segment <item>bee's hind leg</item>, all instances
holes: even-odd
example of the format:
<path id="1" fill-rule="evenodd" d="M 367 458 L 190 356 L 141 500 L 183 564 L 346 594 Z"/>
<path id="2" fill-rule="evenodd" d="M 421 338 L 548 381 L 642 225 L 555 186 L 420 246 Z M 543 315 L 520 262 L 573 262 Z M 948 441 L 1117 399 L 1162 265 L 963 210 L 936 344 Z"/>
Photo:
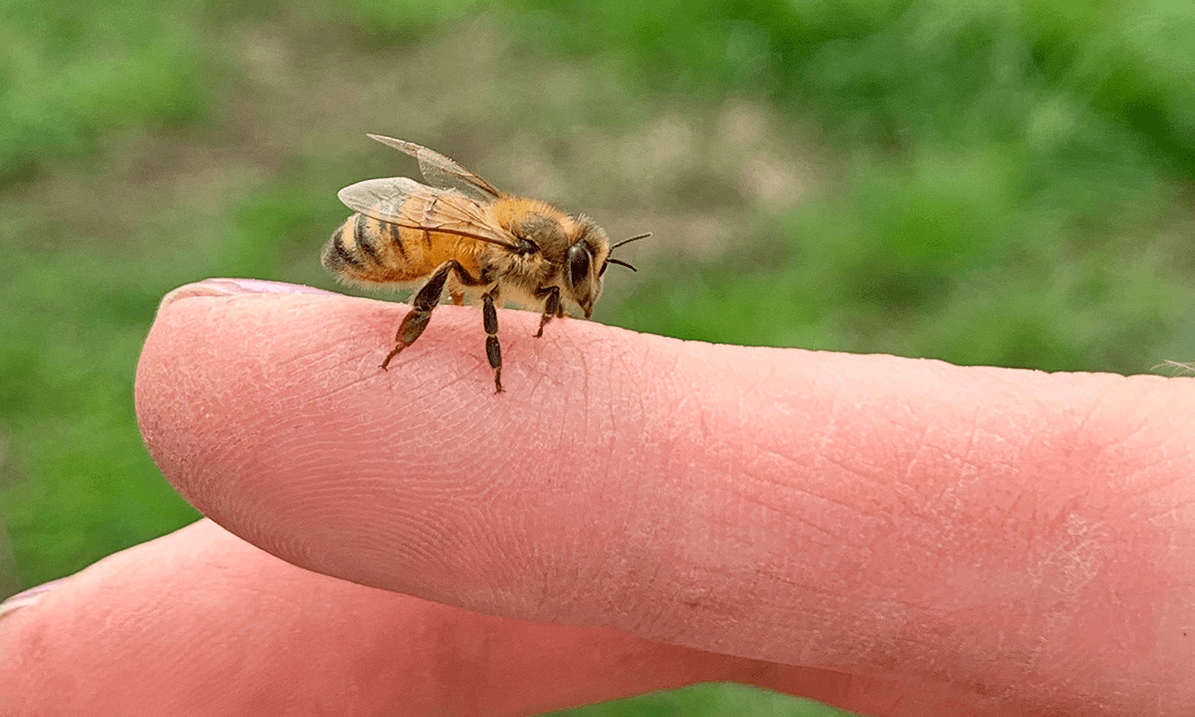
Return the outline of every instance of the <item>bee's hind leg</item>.
<path id="1" fill-rule="evenodd" d="M 386 357 L 380 367 L 386 371 L 390 361 L 404 349 L 414 343 L 427 326 L 432 312 L 439 302 L 449 274 L 455 272 L 463 284 L 472 285 L 479 283 L 456 260 L 449 260 L 436 269 L 429 279 L 413 298 L 411 311 L 407 313 L 400 325 L 396 334 L 396 346 Z"/>

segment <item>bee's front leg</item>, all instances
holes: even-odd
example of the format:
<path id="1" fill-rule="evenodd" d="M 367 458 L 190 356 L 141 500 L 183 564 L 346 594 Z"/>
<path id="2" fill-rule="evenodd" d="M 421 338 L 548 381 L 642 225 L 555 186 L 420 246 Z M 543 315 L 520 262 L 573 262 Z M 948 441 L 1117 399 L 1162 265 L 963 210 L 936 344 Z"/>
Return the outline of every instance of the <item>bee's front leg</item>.
<path id="1" fill-rule="evenodd" d="M 484 328 L 487 335 L 486 344 L 486 351 L 489 362 L 494 371 L 494 376 L 496 389 L 495 393 L 500 393 L 504 391 L 500 379 L 502 362 L 500 344 L 497 337 L 498 324 L 496 310 L 494 302 L 497 289 L 495 289 L 482 296 L 483 304 L 483 318 Z"/>
<path id="2" fill-rule="evenodd" d="M 538 289 L 535 295 L 538 299 L 546 297 L 545 305 L 541 317 L 539 328 L 535 336 L 537 338 L 542 337 L 544 327 L 552 317 L 558 317 L 562 315 L 562 311 L 560 303 L 560 288 L 556 286 Z"/>

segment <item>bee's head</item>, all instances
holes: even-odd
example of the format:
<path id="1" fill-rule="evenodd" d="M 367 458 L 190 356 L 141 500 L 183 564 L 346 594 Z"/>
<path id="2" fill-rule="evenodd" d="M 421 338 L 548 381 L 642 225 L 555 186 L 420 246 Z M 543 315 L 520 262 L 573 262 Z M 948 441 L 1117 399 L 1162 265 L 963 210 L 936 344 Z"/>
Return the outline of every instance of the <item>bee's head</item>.
<path id="1" fill-rule="evenodd" d="M 603 275 L 608 265 L 613 263 L 635 270 L 629 263 L 611 257 L 612 249 L 651 235 L 643 234 L 611 245 L 604 231 L 585 216 L 578 219 L 577 240 L 567 248 L 564 260 L 564 280 L 570 296 L 581 307 L 587 319 L 591 317 L 593 306 L 601 293 Z"/>
<path id="2" fill-rule="evenodd" d="M 603 230 L 585 217 L 581 217 L 578 223 L 578 230 L 574 235 L 577 239 L 566 249 L 563 264 L 563 277 L 566 296 L 574 301 L 581 309 L 587 319 L 591 317 L 594 305 L 601 294 L 602 286 L 602 275 L 610 250 L 609 242 Z"/>

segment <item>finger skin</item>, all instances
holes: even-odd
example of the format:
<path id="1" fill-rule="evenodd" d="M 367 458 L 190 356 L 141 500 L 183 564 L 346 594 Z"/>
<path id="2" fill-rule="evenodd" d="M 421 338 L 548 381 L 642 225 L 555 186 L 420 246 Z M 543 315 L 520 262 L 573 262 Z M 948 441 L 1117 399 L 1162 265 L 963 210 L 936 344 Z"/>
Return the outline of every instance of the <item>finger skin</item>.
<path id="1" fill-rule="evenodd" d="M 382 715 L 401 716 L 524 715 L 710 680 L 773 683 L 804 692 L 833 697 L 843 689 L 845 676 L 773 665 L 655 643 L 607 629 L 543 625 L 481 615 L 309 572 L 273 557 L 205 520 L 165 537 L 114 555 L 54 588 L 31 607 L 23 608 L 0 620 L 0 714 L 40 716 L 109 714 L 216 715 Z"/>
<path id="2" fill-rule="evenodd" d="M 18 701 L 5 706 L 4 714 L 337 714 L 484 715 L 524 714 L 593 699 L 586 687 L 602 674 L 593 668 L 625 663 L 623 694 L 683 683 L 687 672 L 697 679 L 720 675 L 705 662 L 725 670 L 727 662 L 593 628 L 553 628 L 480 615 L 303 571 L 253 547 L 206 520 L 167 537 L 107 559 L 5 620 L 6 654 L 21 656 L 1 669 L 6 693 Z M 564 683 L 557 694 L 541 694 L 534 682 L 549 675 Z M 589 649 L 574 649 L 583 640 Z"/>
<path id="3" fill-rule="evenodd" d="M 587 322 L 566 321 L 534 341 L 536 315 L 504 312 L 505 395 L 489 393 L 477 311 L 441 306 L 430 329 L 384 373 L 376 366 L 405 307 L 345 297 L 305 295 L 198 296 L 164 304 L 144 349 L 137 382 L 138 414 L 149 448 L 166 475 L 197 507 L 238 535 L 297 566 L 502 617 L 618 629 L 650 640 L 902 684 L 945 683 L 993 704 L 991 714 L 1189 714 L 1195 707 L 1195 653 L 1186 634 L 1195 622 L 1192 380 L 959 368 L 935 361 L 709 345 L 636 334 Z"/>

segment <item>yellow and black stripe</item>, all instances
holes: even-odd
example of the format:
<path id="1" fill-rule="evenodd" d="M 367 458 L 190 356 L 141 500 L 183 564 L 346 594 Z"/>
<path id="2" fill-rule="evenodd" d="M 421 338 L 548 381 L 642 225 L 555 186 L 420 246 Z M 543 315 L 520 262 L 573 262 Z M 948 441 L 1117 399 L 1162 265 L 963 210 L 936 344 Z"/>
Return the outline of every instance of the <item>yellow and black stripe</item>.
<path id="1" fill-rule="evenodd" d="M 467 271 L 478 273 L 477 255 L 481 246 L 479 242 L 462 236 L 422 228 L 404 227 L 359 213 L 351 216 L 333 233 L 322 252 L 322 264 L 332 273 L 347 281 L 384 284 L 412 282 L 426 277 L 447 260 L 458 260 Z"/>

